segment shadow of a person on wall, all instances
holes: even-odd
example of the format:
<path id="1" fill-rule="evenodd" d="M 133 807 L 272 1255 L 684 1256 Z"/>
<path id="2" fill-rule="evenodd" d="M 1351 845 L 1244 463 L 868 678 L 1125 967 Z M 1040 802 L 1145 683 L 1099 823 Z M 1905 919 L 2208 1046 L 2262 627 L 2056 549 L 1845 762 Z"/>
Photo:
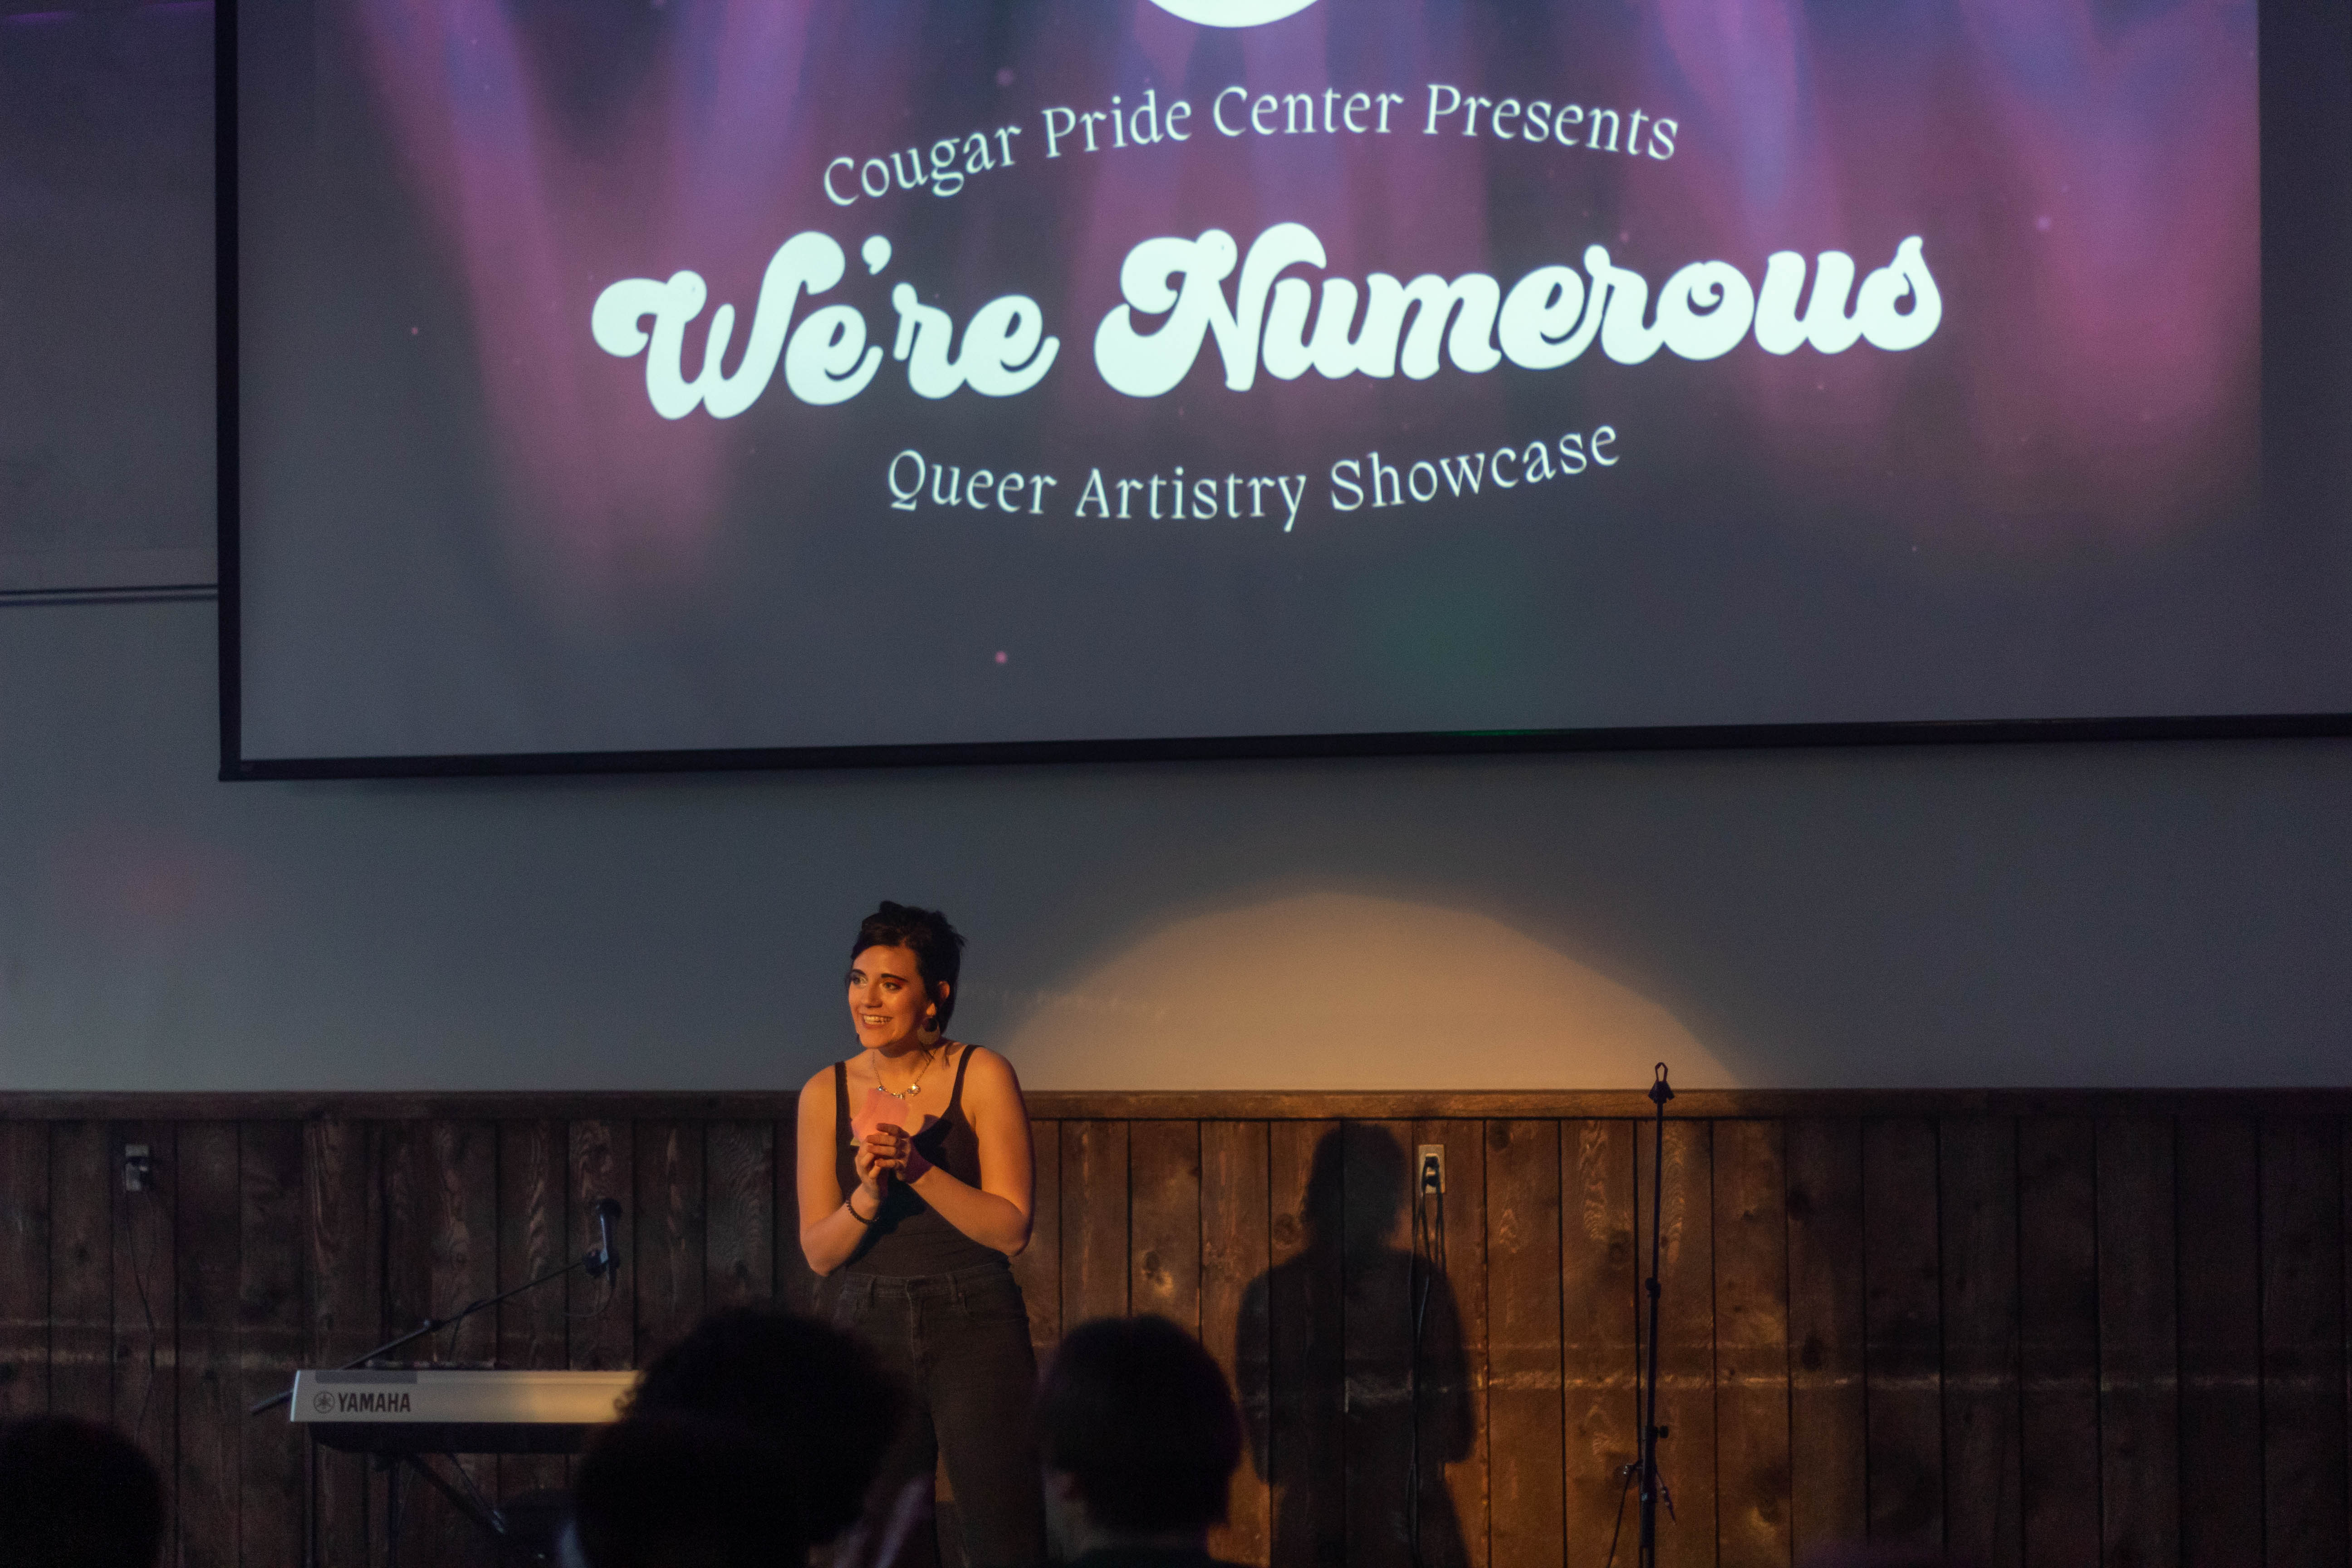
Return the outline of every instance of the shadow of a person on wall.
<path id="1" fill-rule="evenodd" d="M 1271 1560 L 1276 1568 L 1400 1568 L 1411 1562 L 1412 1502 L 1417 1493 L 1423 1562 L 1430 1568 L 1454 1568 L 1467 1561 L 1461 1526 L 1445 1483 L 1445 1466 L 1470 1454 L 1475 1440 L 1473 1396 L 1454 1298 L 1444 1273 L 1416 1265 L 1406 1220 L 1414 1195 L 1409 1154 L 1390 1131 L 1375 1123 L 1348 1123 L 1326 1135 L 1315 1149 L 1301 1215 L 1278 1215 L 1272 1237 L 1275 1253 L 1296 1252 L 1251 1283 L 1244 1296 L 1236 1358 L 1252 1464 L 1273 1491 Z M 1411 1485 L 1416 1404 L 1419 1433 L 1417 1489 Z M 1264 1360 L 1249 1342 L 1263 1332 Z"/>

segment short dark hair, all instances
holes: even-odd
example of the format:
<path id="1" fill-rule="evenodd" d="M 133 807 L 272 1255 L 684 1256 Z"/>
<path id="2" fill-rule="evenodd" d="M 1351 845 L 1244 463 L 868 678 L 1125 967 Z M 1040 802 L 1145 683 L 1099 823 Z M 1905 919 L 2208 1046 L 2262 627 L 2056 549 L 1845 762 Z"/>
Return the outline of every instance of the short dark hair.
<path id="1" fill-rule="evenodd" d="M 161 1552 L 164 1526 L 163 1493 L 158 1470 L 145 1454 L 126 1437 L 105 1426 L 68 1416 L 45 1415 L 0 1422 L 0 1568 L 154 1568 Z"/>
<path id="2" fill-rule="evenodd" d="M 1070 1331 L 1055 1352 L 1041 1386 L 1037 1410 L 1041 1457 L 1049 1467 L 1072 1478 L 1093 1521 L 1115 1532 L 1154 1533 L 1206 1527 L 1226 1519 L 1230 1479 L 1241 1456 L 1242 1430 L 1235 1403 L 1222 1369 L 1194 1336 L 1165 1318 L 1146 1316 L 1091 1321 Z"/>
<path id="3" fill-rule="evenodd" d="M 814 1500 L 795 1485 L 778 1446 L 741 1424 L 676 1415 L 630 1416 L 599 1431 L 578 1466 L 572 1495 L 572 1524 L 582 1553 L 591 1568 L 756 1568 L 791 1560 L 812 1546 L 804 1506 Z"/>
<path id="4" fill-rule="evenodd" d="M 856 1517 L 882 1458 L 898 1432 L 904 1403 L 901 1392 L 864 1342 L 811 1318 L 772 1308 L 742 1308 L 713 1314 L 645 1367 L 624 1412 L 628 1418 L 671 1417 L 741 1428 L 769 1446 L 784 1479 L 782 1488 L 798 1499 L 795 1529 L 809 1545 L 830 1540 Z"/>
<path id="5" fill-rule="evenodd" d="M 886 900 L 862 921 L 849 956 L 853 964 L 859 954 L 875 946 L 904 947 L 915 954 L 919 973 L 938 1009 L 938 1022 L 943 1029 L 954 1012 L 955 997 L 952 989 L 959 978 L 961 952 L 966 942 L 940 911 Z M 944 984 L 951 988 L 946 996 L 939 995 L 938 987 Z"/>

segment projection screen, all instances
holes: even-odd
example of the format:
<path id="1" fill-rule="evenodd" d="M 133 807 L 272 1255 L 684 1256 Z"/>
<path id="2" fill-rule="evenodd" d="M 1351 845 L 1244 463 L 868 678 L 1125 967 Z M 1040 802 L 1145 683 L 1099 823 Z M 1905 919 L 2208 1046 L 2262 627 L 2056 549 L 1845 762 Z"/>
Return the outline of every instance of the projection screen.
<path id="1" fill-rule="evenodd" d="M 2208 0 L 1802 0 L 1414 4 L 1401 0 L 248 0 L 223 7 L 224 771 L 226 776 L 1945 735 L 2332 727 L 2352 704 L 2352 600 L 2343 505 L 2346 49 L 2328 8 Z"/>

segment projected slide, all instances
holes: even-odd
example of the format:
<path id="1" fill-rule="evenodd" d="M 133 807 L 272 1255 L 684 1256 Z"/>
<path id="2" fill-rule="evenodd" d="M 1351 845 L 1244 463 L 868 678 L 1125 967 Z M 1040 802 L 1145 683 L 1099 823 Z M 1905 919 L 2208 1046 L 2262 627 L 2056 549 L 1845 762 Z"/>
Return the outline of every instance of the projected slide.
<path id="1" fill-rule="evenodd" d="M 2289 568 L 2315 519 L 2263 506 L 2262 157 L 2254 6 L 2097 0 L 1420 5 L 1399 0 L 322 0 L 238 5 L 238 498 L 234 746 L 241 763 L 919 747 L 2336 710 L 2352 705 L 2341 581 Z"/>

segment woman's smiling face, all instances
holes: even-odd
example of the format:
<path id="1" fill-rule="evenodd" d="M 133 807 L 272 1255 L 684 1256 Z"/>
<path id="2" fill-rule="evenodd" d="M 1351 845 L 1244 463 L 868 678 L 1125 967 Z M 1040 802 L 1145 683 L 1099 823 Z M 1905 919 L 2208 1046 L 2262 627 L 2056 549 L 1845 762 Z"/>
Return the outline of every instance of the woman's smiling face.
<path id="1" fill-rule="evenodd" d="M 858 952 L 847 975 L 848 1008 L 862 1047 L 888 1051 L 919 1044 L 934 1002 L 926 991 L 916 953 L 905 947 L 877 945 Z"/>

